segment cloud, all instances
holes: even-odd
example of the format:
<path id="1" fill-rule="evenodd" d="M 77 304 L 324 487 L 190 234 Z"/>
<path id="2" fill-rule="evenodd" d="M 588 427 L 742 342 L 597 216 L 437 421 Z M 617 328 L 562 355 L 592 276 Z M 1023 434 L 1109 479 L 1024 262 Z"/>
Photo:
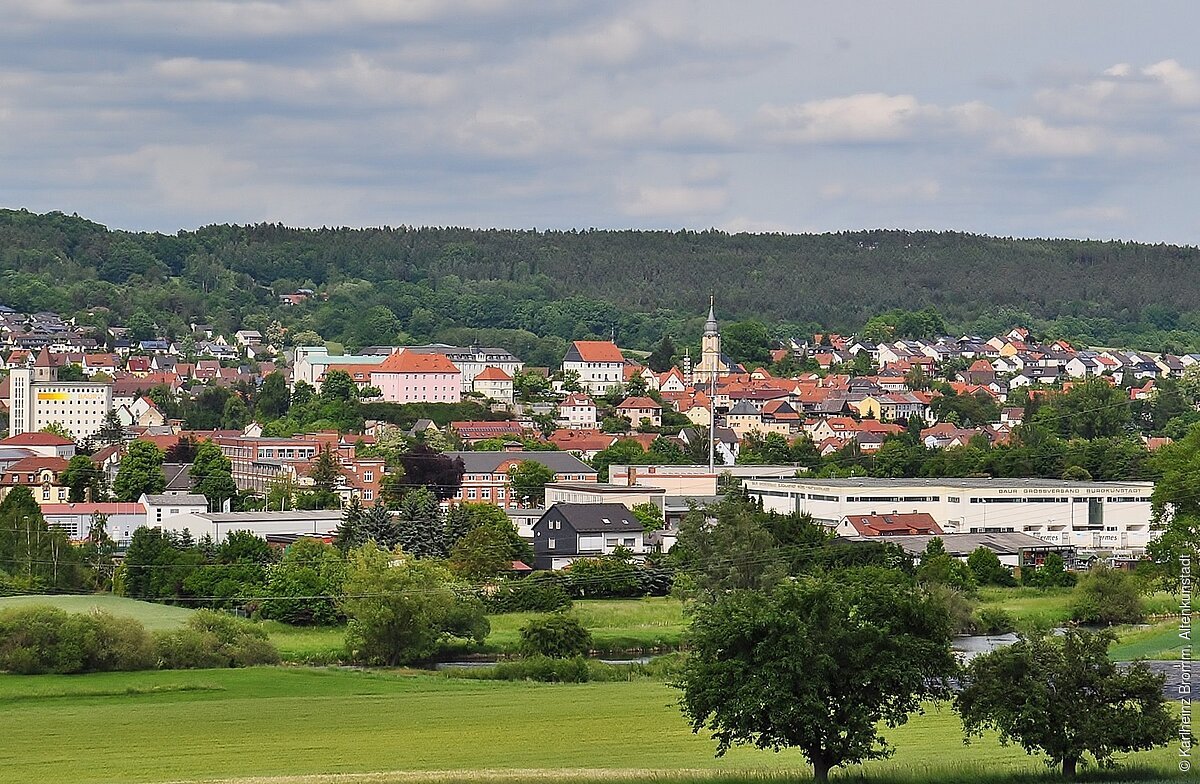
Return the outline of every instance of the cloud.
<path id="1" fill-rule="evenodd" d="M 413 103 L 434 103 L 446 100 L 454 94 L 457 85 L 454 79 L 445 75 L 412 73 L 391 68 L 369 57 L 355 53 L 335 62 L 304 68 L 255 63 L 241 60 L 207 60 L 193 57 L 173 58 L 157 61 L 151 68 L 152 81 L 172 100 L 218 102 L 266 101 L 289 104 L 366 102 L 372 104 L 402 105 Z"/>
<path id="2" fill-rule="evenodd" d="M 721 211 L 728 205 L 729 195 L 726 189 L 717 187 L 659 186 L 644 185 L 633 188 L 623 196 L 620 206 L 625 215 L 641 218 L 655 218 L 711 215 Z"/>
<path id="3" fill-rule="evenodd" d="M 727 220 L 719 226 L 721 230 L 731 234 L 744 233 L 756 234 L 771 233 L 797 233 L 796 229 L 784 223 L 776 221 L 739 216 Z"/>
<path id="4" fill-rule="evenodd" d="M 712 108 L 697 108 L 684 110 L 660 116 L 647 107 L 632 107 L 626 110 L 606 115 L 595 124 L 592 135 L 599 140 L 622 145 L 668 147 L 672 148 L 723 147 L 733 144 L 738 134 L 736 124 L 720 111 Z"/>
<path id="5" fill-rule="evenodd" d="M 216 34 L 233 37 L 285 37 L 367 27 L 429 24 L 441 21 L 495 16 L 520 10 L 521 4 L 515 0 L 250 0 L 246 2 L 231 0 L 192 0 L 188 2 L 162 2 L 158 0 L 122 0 L 101 3 L 88 0 L 41 0 L 35 3 L 11 3 L 12 23 L 52 27 L 73 24 L 105 25 L 116 21 L 130 24 L 146 33 L 165 32 L 174 37 L 199 37 Z"/>
<path id="6" fill-rule="evenodd" d="M 889 95 L 881 93 L 860 93 L 849 96 L 810 101 L 790 106 L 767 104 L 761 107 L 758 113 L 759 120 L 767 128 L 767 137 L 774 141 L 800 143 L 848 143 L 896 141 L 908 137 L 918 121 L 926 111 L 912 95 Z"/>

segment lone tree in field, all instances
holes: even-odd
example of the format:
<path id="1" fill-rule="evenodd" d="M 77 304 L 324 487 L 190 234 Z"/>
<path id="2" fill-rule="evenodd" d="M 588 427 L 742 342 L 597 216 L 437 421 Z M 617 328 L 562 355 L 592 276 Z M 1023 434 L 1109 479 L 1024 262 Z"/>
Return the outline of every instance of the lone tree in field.
<path id="1" fill-rule="evenodd" d="M 692 652 L 675 687 L 682 690 L 681 706 L 695 733 L 710 728 L 720 757 L 733 745 L 747 744 L 766 749 L 798 748 L 813 766 L 816 781 L 825 782 L 832 767 L 890 756 L 892 750 L 878 732 L 881 721 L 892 727 L 904 724 L 925 700 L 946 694 L 946 677 L 955 669 L 948 622 L 943 609 L 908 585 L 844 585 L 805 581 L 783 583 L 768 593 L 744 590 L 730 592 L 697 610 L 690 637 Z"/>
<path id="2" fill-rule="evenodd" d="M 1064 776 L 1072 778 L 1085 754 L 1091 754 L 1099 764 L 1109 763 L 1113 753 L 1143 750 L 1168 743 L 1176 728 L 1163 695 L 1164 676 L 1151 672 L 1142 662 L 1122 668 L 1108 658 L 1108 647 L 1116 638 L 1111 631 L 1092 633 L 1070 629 L 1060 640 L 1043 637 L 1022 639 L 1011 646 L 974 658 L 964 673 L 964 687 L 955 700 L 968 739 L 988 729 L 998 730 L 1002 743 L 1016 742 L 1030 754 L 1041 752 L 1048 756 L 1048 765 L 1061 766 Z"/>

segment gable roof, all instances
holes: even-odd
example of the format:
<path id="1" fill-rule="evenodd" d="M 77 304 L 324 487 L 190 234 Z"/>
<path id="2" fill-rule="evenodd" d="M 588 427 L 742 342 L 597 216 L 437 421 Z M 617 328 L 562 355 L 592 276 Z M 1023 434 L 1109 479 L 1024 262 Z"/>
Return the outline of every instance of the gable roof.
<path id="1" fill-rule="evenodd" d="M 616 407 L 619 409 L 650 409 L 657 410 L 661 409 L 661 405 L 651 398 L 647 397 L 629 397 Z"/>
<path id="2" fill-rule="evenodd" d="M 929 513 L 905 513 L 903 514 L 862 514 L 846 515 L 844 519 L 852 526 L 859 535 L 870 536 L 931 534 L 937 535 L 943 532 Z"/>
<path id="3" fill-rule="evenodd" d="M 43 432 L 27 432 L 3 439 L 0 444 L 7 446 L 65 446 L 75 444 L 71 440 L 53 433 Z"/>
<path id="4" fill-rule="evenodd" d="M 549 508 L 542 519 L 556 512 L 563 517 L 576 532 L 614 532 L 639 533 L 644 532 L 644 526 L 628 508 L 618 503 L 577 504 L 560 502 Z"/>
<path id="5" fill-rule="evenodd" d="M 568 351 L 564 361 L 600 362 L 611 363 L 624 363 L 624 358 L 619 349 L 612 341 L 574 341 Z"/>

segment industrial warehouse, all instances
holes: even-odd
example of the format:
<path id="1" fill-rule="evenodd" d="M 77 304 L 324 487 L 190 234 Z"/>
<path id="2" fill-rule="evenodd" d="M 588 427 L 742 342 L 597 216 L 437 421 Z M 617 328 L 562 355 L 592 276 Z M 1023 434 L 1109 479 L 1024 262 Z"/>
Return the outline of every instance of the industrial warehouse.
<path id="1" fill-rule="evenodd" d="M 894 479 L 864 478 L 834 479 L 748 479 L 743 485 L 750 496 L 762 502 L 764 509 L 784 513 L 801 512 L 834 529 L 849 515 L 928 514 L 945 533 L 1024 533 L 1052 544 L 1072 546 L 1081 551 L 1140 555 L 1153 537 L 1151 526 L 1152 482 L 1081 482 L 1035 479 L 990 479 L 984 478 Z"/>

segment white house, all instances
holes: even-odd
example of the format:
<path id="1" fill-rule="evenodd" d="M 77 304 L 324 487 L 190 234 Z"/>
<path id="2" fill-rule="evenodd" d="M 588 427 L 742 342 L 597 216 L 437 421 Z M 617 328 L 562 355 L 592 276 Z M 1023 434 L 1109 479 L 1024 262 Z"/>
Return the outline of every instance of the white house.
<path id="1" fill-rule="evenodd" d="M 574 341 L 565 356 L 562 365 L 563 373 L 578 373 L 580 387 L 589 394 L 603 394 L 622 384 L 624 379 L 624 358 L 617 346 L 612 341 Z"/>
<path id="2" fill-rule="evenodd" d="M 594 429 L 597 425 L 597 407 L 590 397 L 581 393 L 572 393 L 559 404 L 557 422 L 563 427 L 571 429 L 586 430 Z"/>

